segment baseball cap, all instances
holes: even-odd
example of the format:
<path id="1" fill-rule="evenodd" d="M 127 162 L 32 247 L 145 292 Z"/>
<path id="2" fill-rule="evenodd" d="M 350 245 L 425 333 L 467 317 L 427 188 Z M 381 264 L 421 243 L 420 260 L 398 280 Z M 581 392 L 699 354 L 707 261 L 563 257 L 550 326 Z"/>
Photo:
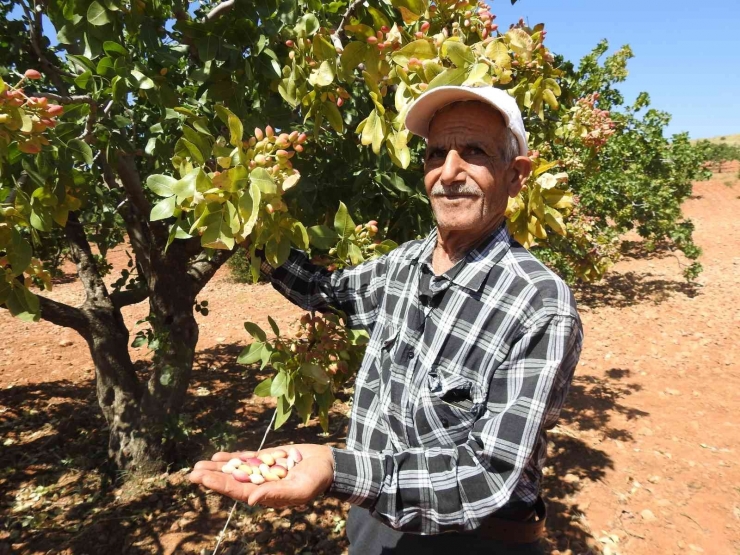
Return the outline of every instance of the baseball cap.
<path id="1" fill-rule="evenodd" d="M 517 139 L 519 146 L 519 155 L 527 157 L 528 151 L 526 134 L 521 113 L 515 99 L 505 91 L 491 86 L 476 87 L 460 86 L 439 86 L 425 92 L 412 104 L 406 116 L 405 123 L 408 130 L 414 134 L 428 139 L 429 126 L 435 113 L 445 106 L 460 101 L 478 100 L 487 103 L 495 108 L 502 114 L 505 123 Z"/>

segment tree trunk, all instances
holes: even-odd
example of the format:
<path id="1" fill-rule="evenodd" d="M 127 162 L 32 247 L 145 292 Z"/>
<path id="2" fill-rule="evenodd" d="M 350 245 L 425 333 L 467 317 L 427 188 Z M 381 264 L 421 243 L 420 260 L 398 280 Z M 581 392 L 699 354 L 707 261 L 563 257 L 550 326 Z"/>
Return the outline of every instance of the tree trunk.
<path id="1" fill-rule="evenodd" d="M 86 337 L 96 370 L 96 385 L 98 401 L 109 428 L 108 456 L 119 469 L 145 468 L 154 470 L 164 466 L 164 455 L 161 438 L 161 428 L 148 421 L 144 416 L 141 403 L 143 386 L 137 376 L 128 350 L 129 334 L 118 309 L 95 308 L 84 311 L 90 322 L 90 333 Z"/>

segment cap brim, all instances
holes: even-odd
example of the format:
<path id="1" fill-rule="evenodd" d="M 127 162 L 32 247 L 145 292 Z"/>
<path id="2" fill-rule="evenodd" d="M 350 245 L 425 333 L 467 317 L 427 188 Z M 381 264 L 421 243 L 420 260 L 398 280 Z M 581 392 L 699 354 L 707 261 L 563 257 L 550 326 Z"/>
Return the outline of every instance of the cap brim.
<path id="1" fill-rule="evenodd" d="M 435 113 L 445 106 L 459 101 L 478 100 L 486 103 L 497 109 L 502 116 L 507 127 L 510 123 L 508 114 L 482 93 L 478 93 L 475 88 L 452 86 L 439 86 L 425 93 L 414 102 L 406 116 L 406 127 L 411 133 L 428 139 L 429 126 Z"/>

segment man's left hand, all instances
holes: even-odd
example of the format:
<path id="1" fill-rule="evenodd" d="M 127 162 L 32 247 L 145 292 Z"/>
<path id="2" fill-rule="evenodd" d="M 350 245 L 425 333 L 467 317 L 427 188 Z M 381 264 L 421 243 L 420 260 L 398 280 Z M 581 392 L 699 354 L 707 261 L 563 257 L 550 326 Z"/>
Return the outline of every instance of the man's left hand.
<path id="1" fill-rule="evenodd" d="M 256 456 L 256 452 L 216 453 L 211 460 L 198 462 L 189 476 L 190 481 L 237 500 L 246 502 L 250 505 L 260 504 L 267 507 L 280 508 L 306 504 L 326 491 L 333 481 L 333 458 L 330 447 L 311 444 L 301 444 L 262 450 L 260 453 L 270 453 L 280 448 L 286 452 L 292 447 L 298 449 L 304 459 L 289 471 L 287 477 L 279 481 L 269 482 L 259 485 L 239 482 L 230 475 L 221 471 L 222 466 L 231 459 L 242 456 L 246 458 Z"/>

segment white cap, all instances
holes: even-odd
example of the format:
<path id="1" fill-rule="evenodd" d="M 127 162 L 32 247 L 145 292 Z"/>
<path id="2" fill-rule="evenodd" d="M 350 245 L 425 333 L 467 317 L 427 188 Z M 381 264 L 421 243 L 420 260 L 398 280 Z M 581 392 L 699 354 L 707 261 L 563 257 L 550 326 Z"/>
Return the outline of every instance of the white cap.
<path id="1" fill-rule="evenodd" d="M 507 126 L 515 136 L 519 144 L 519 155 L 527 157 L 528 151 L 526 134 L 521 113 L 515 100 L 506 91 L 490 86 L 477 87 L 457 86 L 439 86 L 425 92 L 416 100 L 407 113 L 405 123 L 408 130 L 415 134 L 424 138 L 428 138 L 429 125 L 435 113 L 445 106 L 460 101 L 478 100 L 486 103 L 497 109 L 502 115 Z"/>

